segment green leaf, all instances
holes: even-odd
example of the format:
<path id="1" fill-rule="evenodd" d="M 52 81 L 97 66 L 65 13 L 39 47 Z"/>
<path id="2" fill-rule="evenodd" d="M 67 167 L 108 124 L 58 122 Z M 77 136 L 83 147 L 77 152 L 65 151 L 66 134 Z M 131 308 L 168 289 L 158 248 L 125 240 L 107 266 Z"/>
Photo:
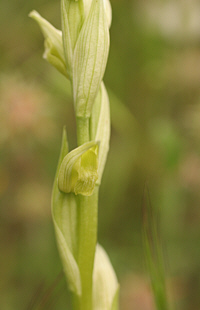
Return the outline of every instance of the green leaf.
<path id="1" fill-rule="evenodd" d="M 56 174 L 53 188 L 52 199 L 52 214 L 58 247 L 62 261 L 65 273 L 69 287 L 76 295 L 81 295 L 81 283 L 79 267 L 78 267 L 76 259 L 77 259 L 78 232 L 77 221 L 77 207 L 76 198 L 74 194 L 66 194 L 61 192 L 58 188 L 57 180 L 60 167 L 64 157 L 67 155 L 68 151 L 67 138 L 65 128 L 63 134 L 61 150 Z"/>
<path id="2" fill-rule="evenodd" d="M 37 12 L 33 11 L 28 15 L 32 18 L 37 22 L 44 36 L 45 40 L 45 50 L 43 56 L 44 58 L 60 72 L 68 78 L 69 78 L 69 76 L 66 69 L 66 65 L 64 55 L 64 53 L 62 41 L 62 32 L 54 27 Z"/>
<path id="3" fill-rule="evenodd" d="M 76 194 L 81 194 L 85 196 L 89 196 L 93 193 L 96 181 L 98 177 L 97 171 L 98 169 L 98 146 L 97 142 L 92 141 L 84 144 L 77 148 L 72 151 L 65 156 L 63 160 L 59 171 L 58 180 L 58 185 L 59 189 L 63 192 L 68 193 L 72 192 Z"/>
<path id="4" fill-rule="evenodd" d="M 114 271 L 108 256 L 103 248 L 98 244 L 96 248 L 93 276 L 93 310 L 118 310 L 118 300 L 117 298 L 119 285 Z"/>
<path id="5" fill-rule="evenodd" d="M 98 172 L 98 177 L 97 184 L 100 184 L 106 161 L 109 148 L 110 134 L 110 113 L 109 100 L 107 92 L 103 82 L 102 81 L 101 86 L 101 87 L 95 100 L 90 120 L 90 136 L 91 140 L 100 141 L 99 151 Z"/>
<path id="6" fill-rule="evenodd" d="M 90 117 L 93 105 L 101 84 L 105 70 L 108 56 L 109 46 L 109 32 L 107 18 L 105 12 L 103 0 L 93 0 L 89 13 L 85 20 L 78 38 L 74 53 L 73 66 L 73 90 L 76 113 L 76 117 Z"/>

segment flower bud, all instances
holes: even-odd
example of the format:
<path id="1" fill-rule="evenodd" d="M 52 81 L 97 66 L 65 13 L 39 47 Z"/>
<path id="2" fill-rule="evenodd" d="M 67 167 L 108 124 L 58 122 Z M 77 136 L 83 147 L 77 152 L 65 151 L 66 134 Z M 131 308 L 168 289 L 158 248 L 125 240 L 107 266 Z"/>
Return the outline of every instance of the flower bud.
<path id="1" fill-rule="evenodd" d="M 69 79 L 69 76 L 66 69 L 66 65 L 63 59 L 61 60 L 58 54 L 57 55 L 57 50 L 56 50 L 54 45 L 53 45 L 51 40 L 48 38 L 47 38 L 44 43 L 45 49 L 43 56 L 43 58 L 47 60 L 50 64 L 54 66 L 58 71 Z M 64 54 L 63 55 L 64 57 Z"/>
<path id="2" fill-rule="evenodd" d="M 57 70 L 67 77 L 68 79 L 69 77 L 67 73 L 64 55 L 64 53 L 62 41 L 62 32 L 54 27 L 37 12 L 33 11 L 28 15 L 32 18 L 38 23 L 39 27 L 40 27 L 45 39 L 45 50 L 43 56 L 50 64 L 57 68 Z"/>
<path id="3" fill-rule="evenodd" d="M 67 154 L 63 160 L 59 171 L 58 180 L 58 186 L 61 191 L 67 193 L 74 192 L 77 196 L 77 194 L 81 194 L 85 196 L 88 196 L 92 195 L 98 175 L 97 173 L 98 167 L 98 144 L 95 142 L 89 142 L 84 144 Z"/>

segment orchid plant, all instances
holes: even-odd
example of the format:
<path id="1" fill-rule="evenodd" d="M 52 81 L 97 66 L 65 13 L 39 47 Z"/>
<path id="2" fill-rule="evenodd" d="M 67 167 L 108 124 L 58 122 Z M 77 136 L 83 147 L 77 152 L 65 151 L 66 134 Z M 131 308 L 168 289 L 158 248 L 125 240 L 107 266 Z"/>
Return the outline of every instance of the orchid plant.
<path id="1" fill-rule="evenodd" d="M 71 82 L 76 119 L 77 139 L 77 148 L 69 152 L 66 129 L 63 130 L 62 143 L 52 194 L 52 215 L 59 252 L 69 288 L 72 294 L 72 305 L 74 310 L 117 310 L 119 285 L 114 271 L 108 256 L 102 246 L 97 243 L 98 194 L 109 147 L 110 129 L 109 99 L 103 79 L 109 52 L 109 29 L 111 24 L 112 14 L 109 0 L 61 0 L 62 31 L 55 28 L 35 11 L 30 12 L 30 17 L 37 22 L 44 36 L 44 43 L 45 47 L 44 58 Z"/>

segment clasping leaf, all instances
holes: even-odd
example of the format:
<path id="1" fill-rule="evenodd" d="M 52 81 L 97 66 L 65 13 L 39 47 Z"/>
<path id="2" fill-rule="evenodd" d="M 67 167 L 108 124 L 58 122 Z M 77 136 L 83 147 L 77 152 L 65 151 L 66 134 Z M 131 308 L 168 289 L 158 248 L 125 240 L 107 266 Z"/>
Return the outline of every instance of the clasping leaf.
<path id="1" fill-rule="evenodd" d="M 66 138 L 66 134 L 65 129 L 63 132 L 62 145 L 56 174 L 53 188 L 52 199 L 52 214 L 56 236 L 58 247 L 62 261 L 64 270 L 67 280 L 69 287 L 75 294 L 80 296 L 82 290 L 81 285 L 81 281 L 79 268 L 77 263 L 78 241 L 78 229 L 77 225 L 78 221 L 77 210 L 77 204 L 75 195 L 71 193 L 67 194 L 60 191 L 58 188 L 57 180 L 60 167 L 64 157 L 65 157 L 68 152 L 68 147 Z"/>

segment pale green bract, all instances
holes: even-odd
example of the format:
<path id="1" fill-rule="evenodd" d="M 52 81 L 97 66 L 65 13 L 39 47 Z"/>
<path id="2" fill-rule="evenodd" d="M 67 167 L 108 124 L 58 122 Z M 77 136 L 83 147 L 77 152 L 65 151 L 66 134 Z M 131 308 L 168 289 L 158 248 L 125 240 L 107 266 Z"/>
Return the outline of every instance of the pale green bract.
<path id="1" fill-rule="evenodd" d="M 93 276 L 93 310 L 118 310 L 118 305 L 117 301 L 119 285 L 114 271 L 108 256 L 104 249 L 98 244 L 96 248 Z"/>
<path id="2" fill-rule="evenodd" d="M 109 0 L 102 0 L 104 5 L 106 16 L 107 18 L 108 26 L 110 29 L 112 18 L 112 12 L 111 5 Z M 90 10 L 91 6 L 92 0 L 80 0 L 78 1 L 83 1 L 84 7 L 85 17 L 87 16 Z"/>
<path id="3" fill-rule="evenodd" d="M 94 101 L 99 89 L 105 70 L 107 62 L 109 47 L 109 31 L 107 19 L 103 2 L 102 0 L 93 0 L 89 13 L 85 20 L 79 35 L 74 53 L 73 64 L 73 90 L 76 114 L 79 117 L 90 117 Z"/>
<path id="4" fill-rule="evenodd" d="M 63 133 L 61 151 L 54 183 L 52 197 L 52 213 L 54 225 L 58 247 L 62 261 L 64 269 L 65 274 L 68 282 L 69 288 L 77 295 L 81 296 L 81 281 L 79 268 L 77 262 L 78 243 L 77 220 L 77 209 L 76 198 L 74 194 L 65 194 L 59 190 L 57 180 L 61 164 L 64 158 L 68 153 L 68 148 L 66 132 L 64 128 Z"/>
<path id="5" fill-rule="evenodd" d="M 98 177 L 97 184 L 100 185 L 102 176 L 104 169 L 107 157 L 108 149 L 109 151 L 110 129 L 110 113 L 109 100 L 107 92 L 103 82 L 102 83 L 94 104 L 90 120 L 90 136 L 91 140 L 100 141 L 99 151 L 98 170 Z"/>
<path id="6" fill-rule="evenodd" d="M 62 23 L 63 39 L 64 53 L 65 55 L 66 65 L 68 69 L 70 77 L 72 74 L 73 60 L 74 50 L 83 22 L 83 16 L 82 12 L 83 10 L 83 5 L 82 1 L 65 0 L 61 0 L 61 19 Z"/>
<path id="7" fill-rule="evenodd" d="M 87 20 L 89 15 L 93 15 L 93 4 L 97 4 L 98 1 L 104 9 L 102 13 L 106 16 L 107 24 L 108 29 L 111 26 L 112 14 L 111 6 L 109 0 L 76 0 L 78 1 L 70 0 L 61 0 L 61 17 L 62 21 L 63 41 L 64 51 L 67 69 L 70 77 L 73 75 L 74 57 L 74 53 L 77 41 Z M 82 49 L 80 55 L 83 56 L 82 52 L 88 53 Z M 107 42 L 103 42 L 103 36 L 100 42 L 105 44 Z M 99 22 L 99 28 L 103 26 Z M 92 30 L 94 31 L 98 29 L 97 28 Z M 90 46 L 87 46 L 88 51 Z M 95 21 L 98 22 L 98 20 Z"/>
<path id="8" fill-rule="evenodd" d="M 96 181 L 98 177 L 98 142 L 88 142 L 73 150 L 65 156 L 60 167 L 58 178 L 58 186 L 60 190 L 66 193 L 72 192 L 76 194 L 81 194 L 85 196 L 89 196 L 93 193 Z"/>

